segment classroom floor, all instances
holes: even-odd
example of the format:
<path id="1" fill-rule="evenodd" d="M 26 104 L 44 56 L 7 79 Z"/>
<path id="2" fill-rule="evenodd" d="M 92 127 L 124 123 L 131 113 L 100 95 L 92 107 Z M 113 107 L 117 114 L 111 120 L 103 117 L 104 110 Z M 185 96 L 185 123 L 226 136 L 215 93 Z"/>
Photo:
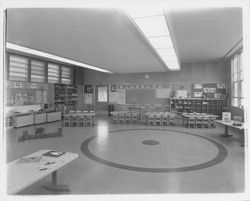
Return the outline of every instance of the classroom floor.
<path id="1" fill-rule="evenodd" d="M 6 158 L 8 162 L 19 158 L 42 149 L 46 149 L 59 150 L 78 153 L 79 157 L 67 165 L 60 169 L 58 173 L 59 183 L 71 185 L 71 192 L 56 192 L 48 190 L 42 187 L 43 183 L 51 180 L 50 175 L 23 190 L 17 195 L 38 195 L 61 194 L 133 194 L 176 193 L 237 193 L 244 192 L 245 188 L 244 161 L 245 150 L 246 146 L 241 146 L 244 141 L 244 136 L 236 130 L 229 130 L 233 137 L 226 138 L 219 136 L 225 132 L 223 126 L 217 125 L 217 128 L 201 129 L 185 128 L 179 123 L 175 126 L 161 127 L 157 126 L 135 125 L 115 125 L 110 123 L 107 116 L 97 116 L 95 127 L 63 127 L 63 136 L 61 137 L 28 140 L 23 142 L 18 142 L 18 137 L 24 130 L 28 130 L 29 134 L 33 133 L 37 127 L 44 127 L 47 133 L 55 131 L 61 126 L 61 122 L 56 122 L 20 128 L 8 128 L 6 134 L 6 143 L 7 147 Z"/>

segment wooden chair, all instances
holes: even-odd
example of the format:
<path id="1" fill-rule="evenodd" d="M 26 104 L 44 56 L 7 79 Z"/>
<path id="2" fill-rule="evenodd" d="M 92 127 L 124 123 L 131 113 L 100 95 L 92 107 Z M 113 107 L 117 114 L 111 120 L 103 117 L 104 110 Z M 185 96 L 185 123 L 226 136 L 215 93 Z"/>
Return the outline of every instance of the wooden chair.
<path id="1" fill-rule="evenodd" d="M 161 126 L 162 124 L 162 117 L 160 113 L 158 113 L 155 115 L 154 124 L 154 125 L 158 125 Z"/>
<path id="2" fill-rule="evenodd" d="M 77 115 L 74 115 L 70 116 L 70 126 L 73 127 L 77 126 L 77 123 L 78 119 Z"/>
<path id="3" fill-rule="evenodd" d="M 126 123 L 125 122 L 124 119 L 125 121 L 124 117 L 124 113 L 119 113 L 118 116 L 118 122 L 122 124 Z"/>
<path id="4" fill-rule="evenodd" d="M 118 117 L 118 113 L 113 113 L 111 118 L 111 122 L 115 124 L 119 123 Z"/>
<path id="5" fill-rule="evenodd" d="M 93 120 L 92 116 L 88 115 L 86 115 L 85 118 L 85 125 L 88 126 L 93 126 Z"/>
<path id="6" fill-rule="evenodd" d="M 125 117 L 124 121 L 127 125 L 127 123 L 131 124 L 131 113 L 125 113 L 125 115 L 124 119 Z"/>
<path id="7" fill-rule="evenodd" d="M 162 114 L 161 125 L 164 126 L 168 126 L 169 124 L 169 116 L 168 118 L 169 114 L 165 113 Z"/>
<path id="8" fill-rule="evenodd" d="M 155 118 L 154 114 L 149 114 L 148 117 L 147 122 L 148 126 L 153 125 L 155 125 Z"/>
<path id="9" fill-rule="evenodd" d="M 195 126 L 197 128 L 202 128 L 203 122 L 203 117 L 202 116 L 198 116 L 196 117 Z"/>
<path id="10" fill-rule="evenodd" d="M 209 128 L 210 126 L 209 121 L 209 117 L 203 117 L 202 122 L 202 127 L 205 128 Z"/>
<path id="11" fill-rule="evenodd" d="M 195 116 L 191 117 L 188 118 L 187 127 L 189 128 L 193 127 L 194 129 L 196 127 L 195 122 Z"/>
<path id="12" fill-rule="evenodd" d="M 168 125 L 173 126 L 177 125 L 176 124 L 175 117 L 174 115 L 170 113 L 168 116 Z"/>
<path id="13" fill-rule="evenodd" d="M 210 127 L 215 128 L 216 127 L 215 122 L 216 118 L 214 117 L 210 117 L 209 119 L 209 123 Z"/>
<path id="14" fill-rule="evenodd" d="M 84 115 L 80 115 L 78 119 L 78 126 L 80 126 L 81 127 L 86 126 L 85 116 Z"/>
<path id="15" fill-rule="evenodd" d="M 70 121 L 70 116 L 68 115 L 64 115 L 63 122 L 63 126 L 65 127 L 69 127 L 71 122 Z"/>
<path id="16" fill-rule="evenodd" d="M 132 113 L 132 117 L 131 118 L 132 124 L 136 123 L 134 124 L 138 123 L 138 114 L 136 113 Z"/>

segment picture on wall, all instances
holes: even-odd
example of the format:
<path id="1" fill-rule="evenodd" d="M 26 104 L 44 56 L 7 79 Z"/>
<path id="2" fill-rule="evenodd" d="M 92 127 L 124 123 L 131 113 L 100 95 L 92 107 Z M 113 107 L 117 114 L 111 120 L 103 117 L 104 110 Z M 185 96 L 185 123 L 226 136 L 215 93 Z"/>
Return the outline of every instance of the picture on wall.
<path id="1" fill-rule="evenodd" d="M 194 89 L 202 89 L 202 83 L 196 83 L 198 84 L 194 84 Z"/>
<path id="2" fill-rule="evenodd" d="M 217 84 L 217 88 L 220 89 L 224 89 L 225 88 L 225 84 Z"/>
<path id="3" fill-rule="evenodd" d="M 216 88 L 210 88 L 210 93 L 216 93 Z"/>
<path id="4" fill-rule="evenodd" d="M 85 88 L 84 92 L 87 93 L 92 93 L 92 85 L 85 85 L 85 86 L 84 90 Z"/>
<path id="5" fill-rule="evenodd" d="M 201 98 L 202 96 L 202 92 L 194 92 L 194 97 L 197 98 Z"/>
<path id="6" fill-rule="evenodd" d="M 203 88 L 203 92 L 205 93 L 209 93 L 209 88 Z"/>
<path id="7" fill-rule="evenodd" d="M 111 85 L 110 88 L 111 93 L 112 92 L 116 92 L 116 85 Z"/>

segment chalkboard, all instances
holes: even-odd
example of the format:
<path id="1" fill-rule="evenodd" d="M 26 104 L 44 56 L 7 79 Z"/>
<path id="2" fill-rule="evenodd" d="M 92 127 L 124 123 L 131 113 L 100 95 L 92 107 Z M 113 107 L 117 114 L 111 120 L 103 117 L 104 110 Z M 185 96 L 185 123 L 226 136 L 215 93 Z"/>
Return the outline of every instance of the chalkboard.
<path id="1" fill-rule="evenodd" d="M 126 104 L 165 104 L 167 103 L 167 99 L 165 98 L 157 98 L 156 95 L 156 90 L 154 89 L 135 89 L 131 90 L 127 89 L 126 92 Z"/>

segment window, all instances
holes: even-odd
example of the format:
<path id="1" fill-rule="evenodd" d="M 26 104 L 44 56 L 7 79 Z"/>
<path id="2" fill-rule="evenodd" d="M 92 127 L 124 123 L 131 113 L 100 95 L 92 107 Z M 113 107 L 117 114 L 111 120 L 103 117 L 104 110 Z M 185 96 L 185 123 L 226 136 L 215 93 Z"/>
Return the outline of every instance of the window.
<path id="1" fill-rule="evenodd" d="M 71 69 L 70 67 L 66 67 L 62 66 L 61 71 L 61 83 L 68 84 L 72 84 L 72 78 L 71 80 L 72 76 Z"/>
<path id="2" fill-rule="evenodd" d="M 233 57 L 231 60 L 231 82 L 232 90 L 231 98 L 232 106 L 239 107 L 241 107 L 243 104 L 244 97 L 243 88 L 243 80 L 244 82 L 243 75 L 243 70 L 244 66 L 243 61 L 243 52 L 241 52 Z"/>
<path id="3" fill-rule="evenodd" d="M 28 58 L 20 56 L 14 55 L 10 55 L 9 60 L 9 80 L 24 81 L 28 81 Z"/>
<path id="4" fill-rule="evenodd" d="M 48 63 L 48 83 L 59 83 L 59 65 L 50 63 Z"/>
<path id="5" fill-rule="evenodd" d="M 104 87 L 98 87 L 98 102 L 107 102 L 107 87 L 106 86 Z"/>
<path id="6" fill-rule="evenodd" d="M 40 61 L 35 60 L 31 60 L 31 81 L 34 82 L 45 82 L 45 63 Z"/>

